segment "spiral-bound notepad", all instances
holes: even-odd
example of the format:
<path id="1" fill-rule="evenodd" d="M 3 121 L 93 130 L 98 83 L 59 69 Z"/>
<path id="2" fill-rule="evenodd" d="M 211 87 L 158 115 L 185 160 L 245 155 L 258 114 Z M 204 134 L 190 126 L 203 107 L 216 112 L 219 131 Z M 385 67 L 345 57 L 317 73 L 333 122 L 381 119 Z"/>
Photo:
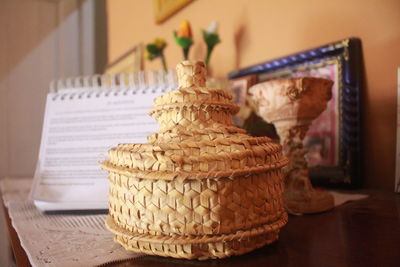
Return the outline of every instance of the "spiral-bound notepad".
<path id="1" fill-rule="evenodd" d="M 42 210 L 76 210 L 107 209 L 107 201 L 108 191 L 106 173 L 99 168 L 99 162 L 106 158 L 108 149 L 120 143 L 144 143 L 148 135 L 158 129 L 158 123 L 147 114 L 153 105 L 153 99 L 165 92 L 176 88 L 174 73 L 154 72 L 141 72 L 128 75 L 122 75 L 82 77 L 53 82 L 47 98 L 40 148 L 31 196 L 38 208 Z"/>

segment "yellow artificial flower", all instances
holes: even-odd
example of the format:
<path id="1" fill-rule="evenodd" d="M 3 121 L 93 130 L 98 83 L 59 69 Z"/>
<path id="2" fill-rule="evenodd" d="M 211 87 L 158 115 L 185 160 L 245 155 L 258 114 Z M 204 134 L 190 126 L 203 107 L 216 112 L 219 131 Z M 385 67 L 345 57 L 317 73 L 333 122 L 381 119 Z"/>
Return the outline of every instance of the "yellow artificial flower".
<path id="1" fill-rule="evenodd" d="M 190 24 L 188 20 L 182 20 L 180 24 L 179 30 L 178 31 L 176 35 L 178 36 L 176 37 L 181 37 L 192 38 L 192 33 Z"/>
<path id="2" fill-rule="evenodd" d="M 166 47 L 166 41 L 164 39 L 160 38 L 156 38 L 153 42 L 153 43 L 157 48 L 161 50 Z"/>
<path id="3" fill-rule="evenodd" d="M 144 49 L 144 59 L 148 59 L 148 60 L 152 59 L 152 54 L 146 49 Z"/>
<path id="4" fill-rule="evenodd" d="M 165 47 L 167 46 L 167 44 L 165 40 L 161 38 L 155 38 L 152 43 L 147 44 L 145 50 L 144 57 L 149 60 L 152 60 L 156 58 L 160 58 L 163 66 L 164 70 L 167 71 L 167 67 L 165 57 L 163 52 Z"/>

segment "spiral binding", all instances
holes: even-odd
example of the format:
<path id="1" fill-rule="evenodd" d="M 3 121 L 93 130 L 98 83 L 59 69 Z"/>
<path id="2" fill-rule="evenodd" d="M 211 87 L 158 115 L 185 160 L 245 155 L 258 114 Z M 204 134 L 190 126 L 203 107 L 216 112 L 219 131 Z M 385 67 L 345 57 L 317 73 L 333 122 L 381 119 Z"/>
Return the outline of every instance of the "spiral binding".
<path id="1" fill-rule="evenodd" d="M 107 74 L 100 75 L 100 74 L 85 76 L 73 77 L 57 80 L 53 80 L 50 84 L 49 92 L 53 94 L 52 99 L 55 100 L 80 99 L 84 98 L 105 97 L 112 95 L 117 96 L 119 95 L 157 93 L 163 93 L 177 88 L 177 80 L 175 71 L 171 69 L 166 72 L 162 70 L 158 71 L 151 71 L 145 72 L 143 71 L 131 73 Z"/>

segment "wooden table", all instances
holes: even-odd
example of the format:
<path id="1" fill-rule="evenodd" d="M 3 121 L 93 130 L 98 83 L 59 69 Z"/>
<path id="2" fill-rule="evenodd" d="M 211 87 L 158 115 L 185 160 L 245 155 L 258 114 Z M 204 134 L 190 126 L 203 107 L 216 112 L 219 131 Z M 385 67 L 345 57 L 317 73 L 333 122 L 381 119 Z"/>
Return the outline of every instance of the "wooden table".
<path id="1" fill-rule="evenodd" d="M 31 266 L 27 255 L 21 245 L 19 240 L 18 235 L 12 225 L 11 220 L 8 213 L 8 209 L 2 204 L 3 208 L 7 226 L 9 232 L 9 236 L 11 245 L 11 247 L 13 254 L 13 258 L 18 266 Z"/>
<path id="2" fill-rule="evenodd" d="M 291 216 L 288 223 L 281 232 L 279 241 L 248 254 L 234 257 L 223 260 L 195 261 L 182 260 L 150 256 L 144 256 L 129 262 L 124 262 L 107 265 L 111 266 L 144 266 L 148 267 L 165 266 L 243 266 L 247 267 L 258 266 L 363 266 L 400 266 L 400 195 L 393 193 L 388 193 L 373 191 L 360 191 L 370 194 L 369 198 L 345 204 L 336 208 L 332 211 L 324 213 L 299 217 Z M 17 241 L 16 248 L 19 243 L 18 238 L 11 234 L 13 244 Z M 22 261 L 20 266 L 25 266 L 26 262 Z M 17 255 L 17 259 L 24 256 Z"/>

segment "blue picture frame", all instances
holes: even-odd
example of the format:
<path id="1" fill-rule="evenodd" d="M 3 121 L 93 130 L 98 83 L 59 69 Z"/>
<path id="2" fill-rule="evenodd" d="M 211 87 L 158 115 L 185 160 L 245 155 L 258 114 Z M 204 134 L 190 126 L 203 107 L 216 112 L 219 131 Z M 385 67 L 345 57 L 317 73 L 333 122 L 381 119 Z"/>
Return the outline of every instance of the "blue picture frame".
<path id="1" fill-rule="evenodd" d="M 227 77 L 231 80 L 250 75 L 257 75 L 259 82 L 274 78 L 288 77 L 292 74 L 305 69 L 311 69 L 333 60 L 337 64 L 338 74 L 335 83 L 337 83 L 338 97 L 337 106 L 338 104 L 338 159 L 334 166 L 317 166 L 310 168 L 310 176 L 314 185 L 321 185 L 335 187 L 357 188 L 361 186 L 362 182 L 362 122 L 361 118 L 362 112 L 361 101 L 362 97 L 363 75 L 361 40 L 353 37 L 282 57 L 230 72 Z"/>

